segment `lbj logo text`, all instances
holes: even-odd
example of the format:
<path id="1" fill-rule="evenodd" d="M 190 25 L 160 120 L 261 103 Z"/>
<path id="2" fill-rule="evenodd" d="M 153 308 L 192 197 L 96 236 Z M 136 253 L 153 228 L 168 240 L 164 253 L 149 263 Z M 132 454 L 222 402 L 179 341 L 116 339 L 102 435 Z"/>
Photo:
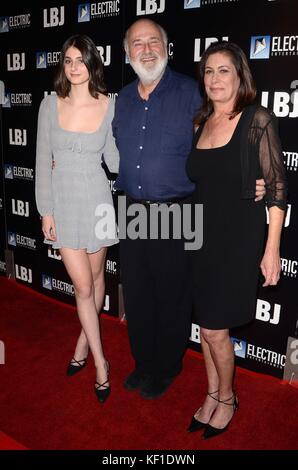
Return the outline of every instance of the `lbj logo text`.
<path id="1" fill-rule="evenodd" d="M 29 217 L 29 202 L 25 201 L 12 199 L 12 214 L 25 217 Z"/>
<path id="2" fill-rule="evenodd" d="M 24 266 L 22 266 L 15 264 L 15 268 L 16 278 L 30 284 L 32 283 L 32 270 Z"/>
<path id="3" fill-rule="evenodd" d="M 153 14 L 157 13 L 161 13 L 165 11 L 165 0 L 137 0 L 137 7 L 136 12 L 137 16 Z"/>
<path id="4" fill-rule="evenodd" d="M 199 62 L 201 59 L 201 53 L 203 53 L 211 44 L 220 41 L 218 40 L 227 41 L 229 40 L 228 36 L 221 37 L 223 38 L 209 37 L 205 38 L 204 42 L 202 41 L 203 44 L 201 46 L 201 38 L 195 38 L 194 51 L 194 62 Z"/>
<path id="5" fill-rule="evenodd" d="M 65 6 L 60 6 L 60 12 L 58 7 L 53 7 L 48 10 L 49 9 L 44 9 L 43 12 L 43 26 L 44 28 L 51 27 L 55 27 L 64 25 L 65 10 Z"/>
<path id="6" fill-rule="evenodd" d="M 20 71 L 25 69 L 25 53 L 23 52 L 21 53 L 17 53 L 7 54 L 7 70 L 10 71 Z"/>
<path id="7" fill-rule="evenodd" d="M 106 45 L 108 46 L 97 46 L 97 49 L 100 55 L 102 62 L 104 66 L 109 66 L 111 63 L 111 45 Z"/>
<path id="8" fill-rule="evenodd" d="M 9 143 L 10 145 L 25 146 L 27 145 L 27 130 L 25 129 L 14 129 L 10 128 L 9 131 Z"/>
<path id="9" fill-rule="evenodd" d="M 271 304 L 268 302 L 257 298 L 256 319 L 266 322 L 268 322 L 271 324 L 276 325 L 279 323 L 280 317 L 281 305 L 279 304 L 274 304 L 274 308 L 272 312 L 271 311 Z"/>

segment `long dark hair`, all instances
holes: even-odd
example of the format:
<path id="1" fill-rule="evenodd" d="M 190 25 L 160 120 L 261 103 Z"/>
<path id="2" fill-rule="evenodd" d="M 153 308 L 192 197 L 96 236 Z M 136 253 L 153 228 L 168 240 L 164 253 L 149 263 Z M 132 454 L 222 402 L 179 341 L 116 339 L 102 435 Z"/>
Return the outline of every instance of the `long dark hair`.
<path id="1" fill-rule="evenodd" d="M 209 100 L 204 85 L 204 78 L 206 63 L 208 59 L 212 54 L 219 53 L 227 54 L 231 59 L 240 80 L 240 84 L 235 101 L 233 110 L 230 119 L 232 119 L 243 110 L 243 109 L 254 101 L 256 96 L 256 88 L 254 82 L 248 63 L 247 59 L 242 49 L 234 43 L 225 41 L 221 41 L 210 45 L 203 54 L 199 66 L 199 74 L 200 86 L 203 98 L 202 106 L 198 115 L 194 121 L 195 125 L 199 125 L 206 121 L 213 111 L 213 105 L 212 100 Z"/>
<path id="2" fill-rule="evenodd" d="M 85 35 L 73 35 L 65 41 L 62 47 L 54 81 L 54 88 L 58 96 L 64 98 L 69 95 L 71 85 L 66 76 L 64 70 L 64 63 L 66 51 L 71 47 L 75 47 L 81 52 L 83 61 L 89 72 L 89 80 L 88 84 L 90 93 L 94 98 L 98 98 L 99 93 L 107 94 L 107 92 L 103 76 L 103 64 L 99 53 L 94 43 L 91 38 Z"/>

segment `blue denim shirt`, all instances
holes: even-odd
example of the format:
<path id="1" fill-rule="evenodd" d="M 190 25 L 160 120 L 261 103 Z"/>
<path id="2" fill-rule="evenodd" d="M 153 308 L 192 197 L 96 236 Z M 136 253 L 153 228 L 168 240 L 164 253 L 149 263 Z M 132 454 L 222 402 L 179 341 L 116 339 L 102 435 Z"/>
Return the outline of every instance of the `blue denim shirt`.
<path id="1" fill-rule="evenodd" d="M 116 101 L 115 116 L 113 122 L 113 130 L 120 156 L 120 162 L 119 175 L 116 181 L 116 188 L 123 191 L 133 199 L 160 200 L 169 200 L 173 198 L 185 197 L 193 192 L 194 186 L 187 176 L 185 167 L 187 158 L 192 147 L 193 131 L 193 119 L 201 104 L 201 99 L 196 81 L 184 75 L 174 72 L 168 66 L 161 80 L 145 102 L 138 93 L 138 79 L 122 89 Z"/>

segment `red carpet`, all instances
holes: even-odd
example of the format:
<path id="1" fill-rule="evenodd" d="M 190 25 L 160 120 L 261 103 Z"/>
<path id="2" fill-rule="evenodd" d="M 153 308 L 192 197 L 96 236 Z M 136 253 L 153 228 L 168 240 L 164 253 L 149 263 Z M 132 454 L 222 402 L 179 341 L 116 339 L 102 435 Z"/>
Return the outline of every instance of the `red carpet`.
<path id="1" fill-rule="evenodd" d="M 104 405 L 99 404 L 93 391 L 93 385 L 95 373 L 91 358 L 86 369 L 76 376 L 68 378 L 65 374 L 66 365 L 72 355 L 79 328 L 79 324 L 73 308 L 50 299 L 14 282 L 0 276 L 0 340 L 5 343 L 6 363 L 0 366 L 0 431 L 0 448 L 57 449 L 131 449 L 158 450 L 193 449 L 298 449 L 298 389 L 281 383 L 274 378 L 237 369 L 236 386 L 241 405 L 228 431 L 223 435 L 205 442 L 201 438 L 200 433 L 188 434 L 186 430 L 193 412 L 199 407 L 206 389 L 204 366 L 200 355 L 188 352 L 184 361 L 184 370 L 173 384 L 166 395 L 155 401 L 142 400 L 137 393 L 125 391 L 121 384 L 133 365 L 129 350 L 126 326 L 114 318 L 102 317 L 103 338 L 107 357 L 111 364 L 112 395 Z"/>

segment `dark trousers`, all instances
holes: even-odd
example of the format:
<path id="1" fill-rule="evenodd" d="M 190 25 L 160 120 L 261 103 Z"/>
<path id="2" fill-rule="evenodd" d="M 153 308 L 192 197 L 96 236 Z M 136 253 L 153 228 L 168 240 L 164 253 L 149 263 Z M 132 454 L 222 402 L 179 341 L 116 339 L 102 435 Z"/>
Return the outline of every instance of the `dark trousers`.
<path id="1" fill-rule="evenodd" d="M 190 254 L 184 250 L 184 239 L 159 239 L 155 240 L 145 239 L 121 239 L 120 244 L 120 258 L 125 310 L 132 354 L 135 360 L 137 370 L 154 376 L 158 378 L 172 377 L 180 372 L 182 367 L 182 359 L 187 346 L 190 333 L 191 314 Z"/>

